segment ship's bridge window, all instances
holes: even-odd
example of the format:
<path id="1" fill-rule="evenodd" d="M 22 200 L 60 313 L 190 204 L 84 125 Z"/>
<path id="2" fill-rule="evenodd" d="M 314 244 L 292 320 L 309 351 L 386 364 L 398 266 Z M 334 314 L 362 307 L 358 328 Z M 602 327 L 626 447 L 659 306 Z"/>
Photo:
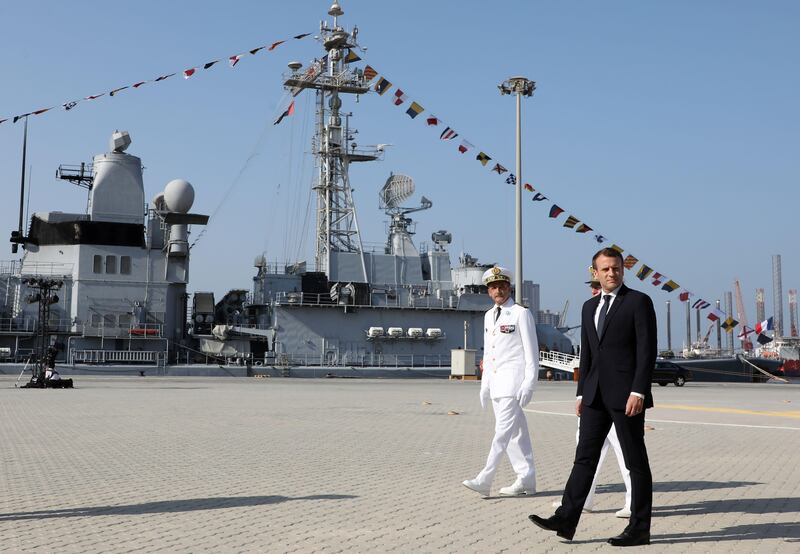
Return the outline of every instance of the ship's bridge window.
<path id="1" fill-rule="evenodd" d="M 131 314 L 125 313 L 124 314 L 120 314 L 118 318 L 120 328 L 126 329 L 130 327 L 131 319 Z"/>
<path id="2" fill-rule="evenodd" d="M 131 256 L 121 256 L 120 261 L 120 274 L 124 274 L 126 275 L 131 274 Z"/>
<path id="3" fill-rule="evenodd" d="M 94 255 L 93 258 L 93 273 L 98 274 L 102 273 L 103 271 L 103 260 L 101 255 Z"/>
<path id="4" fill-rule="evenodd" d="M 114 274 L 117 272 L 116 267 L 116 256 L 108 255 L 105 260 L 105 273 L 110 274 Z"/>
<path id="5" fill-rule="evenodd" d="M 103 324 L 104 328 L 115 328 L 116 326 L 116 318 L 114 314 L 105 314 L 103 317 Z"/>
<path id="6" fill-rule="evenodd" d="M 90 325 L 93 327 L 100 327 L 101 315 L 96 313 L 92 313 L 91 316 L 90 321 Z"/>

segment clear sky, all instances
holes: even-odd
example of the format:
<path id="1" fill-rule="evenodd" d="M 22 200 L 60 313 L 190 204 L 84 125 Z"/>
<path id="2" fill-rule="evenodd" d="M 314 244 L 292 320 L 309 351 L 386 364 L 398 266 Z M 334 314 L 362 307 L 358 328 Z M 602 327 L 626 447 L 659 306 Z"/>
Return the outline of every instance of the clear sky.
<path id="1" fill-rule="evenodd" d="M 800 3 L 792 1 L 501 1 L 410 1 L 342 0 L 344 26 L 358 25 L 362 59 L 461 134 L 447 143 L 420 117 L 413 121 L 387 97 L 371 94 L 347 105 L 361 144 L 389 143 L 384 162 L 353 166 L 351 173 L 363 241 L 374 244 L 385 241 L 386 218 L 378 209 L 377 192 L 391 172 L 411 175 L 416 183 L 415 204 L 423 194 L 433 201 L 433 209 L 415 214 L 418 241 L 429 241 L 431 232 L 443 228 L 453 233 L 453 262 L 463 250 L 485 262 L 513 266 L 513 187 L 456 148 L 461 136 L 510 169 L 514 164 L 514 99 L 499 95 L 496 85 L 514 74 L 536 80 L 537 92 L 523 104 L 523 178 L 551 200 L 536 203 L 524 192 L 524 276 L 541 284 L 542 307 L 558 312 L 569 299 L 568 324 L 578 323 L 590 258 L 599 244 L 561 226 L 570 213 L 653 268 L 709 301 L 720 299 L 740 279 L 750 326 L 755 320 L 754 290 L 766 288 L 768 316 L 772 313 L 771 255 L 782 254 L 784 293 L 800 286 L 798 247 L 800 91 Z M 314 200 L 310 193 L 313 96 L 298 96 L 295 115 L 276 127 L 271 122 L 287 106 L 281 76 L 290 60 L 306 62 L 323 52 L 311 36 L 243 59 L 232 69 L 226 57 L 302 33 L 315 33 L 330 4 L 326 0 L 213 2 L 146 0 L 130 2 L 32 0 L 0 3 L 0 119 L 52 106 L 177 71 L 176 77 L 79 104 L 72 110 L 56 109 L 30 119 L 28 163 L 32 169 L 30 211 L 84 212 L 87 192 L 53 177 L 58 164 L 77 164 L 105 151 L 113 129 L 129 130 L 134 142 L 128 151 L 142 158 L 148 200 L 174 178 L 187 178 L 197 190 L 193 212 L 213 214 L 210 225 L 192 250 L 191 290 L 213 290 L 219 297 L 230 288 L 252 288 L 253 259 L 263 252 L 271 262 L 313 258 Z M 0 177 L 6 196 L 0 208 L 6 234 L 16 227 L 21 154 L 22 124 L 0 123 Z M 652 295 L 659 315 L 661 348 L 666 347 L 665 300 L 673 301 L 673 349 L 684 342 L 683 311 L 676 297 L 628 274 L 627 283 Z M 179 72 L 218 59 L 222 62 L 184 81 Z M 553 201 L 567 211 L 555 221 L 546 215 Z M 784 304 L 784 326 L 789 329 L 788 306 Z"/>

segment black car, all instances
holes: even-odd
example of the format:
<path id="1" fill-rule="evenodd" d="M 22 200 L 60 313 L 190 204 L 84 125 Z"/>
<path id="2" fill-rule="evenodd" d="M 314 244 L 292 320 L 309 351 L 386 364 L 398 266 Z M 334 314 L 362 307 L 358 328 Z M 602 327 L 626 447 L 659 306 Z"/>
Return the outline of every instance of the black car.
<path id="1" fill-rule="evenodd" d="M 661 386 L 665 386 L 670 383 L 674 383 L 675 385 L 680 387 L 684 385 L 686 381 L 691 380 L 691 372 L 677 364 L 667 361 L 657 360 L 652 378 L 652 382 L 657 383 Z"/>

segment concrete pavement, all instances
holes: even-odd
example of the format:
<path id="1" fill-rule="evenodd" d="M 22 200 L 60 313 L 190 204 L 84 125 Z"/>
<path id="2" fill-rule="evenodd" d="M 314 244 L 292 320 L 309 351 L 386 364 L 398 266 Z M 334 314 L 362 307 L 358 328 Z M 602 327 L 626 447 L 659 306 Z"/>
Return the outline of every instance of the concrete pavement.
<path id="1" fill-rule="evenodd" d="M 493 415 L 479 408 L 477 382 L 426 380 L 78 377 L 74 390 L 15 390 L 13 377 L 0 377 L 0 552 L 579 552 L 614 549 L 604 542 L 626 525 L 613 515 L 625 499 L 615 460 L 606 460 L 594 513 L 583 516 L 574 541 L 568 543 L 530 524 L 527 514 L 549 515 L 566 482 L 575 448 L 574 385 L 541 382 L 527 411 L 536 457 L 539 494 L 530 498 L 482 498 L 459 484 L 482 467 L 492 435 Z M 798 552 L 800 544 L 800 385 L 687 384 L 684 388 L 654 387 L 656 408 L 649 411 L 647 440 L 655 484 L 652 552 L 683 550 L 702 552 Z M 494 483 L 494 491 L 514 480 L 507 462 Z"/>

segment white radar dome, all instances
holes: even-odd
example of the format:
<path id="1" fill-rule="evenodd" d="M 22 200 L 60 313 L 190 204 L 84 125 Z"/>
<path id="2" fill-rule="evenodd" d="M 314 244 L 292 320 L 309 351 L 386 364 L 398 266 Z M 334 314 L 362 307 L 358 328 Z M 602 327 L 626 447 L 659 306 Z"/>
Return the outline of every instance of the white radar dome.
<path id="1" fill-rule="evenodd" d="M 164 189 L 164 200 L 168 209 L 171 211 L 181 213 L 187 213 L 192 207 L 195 195 L 193 187 L 188 181 L 181 179 L 176 179 L 169 182 Z"/>

